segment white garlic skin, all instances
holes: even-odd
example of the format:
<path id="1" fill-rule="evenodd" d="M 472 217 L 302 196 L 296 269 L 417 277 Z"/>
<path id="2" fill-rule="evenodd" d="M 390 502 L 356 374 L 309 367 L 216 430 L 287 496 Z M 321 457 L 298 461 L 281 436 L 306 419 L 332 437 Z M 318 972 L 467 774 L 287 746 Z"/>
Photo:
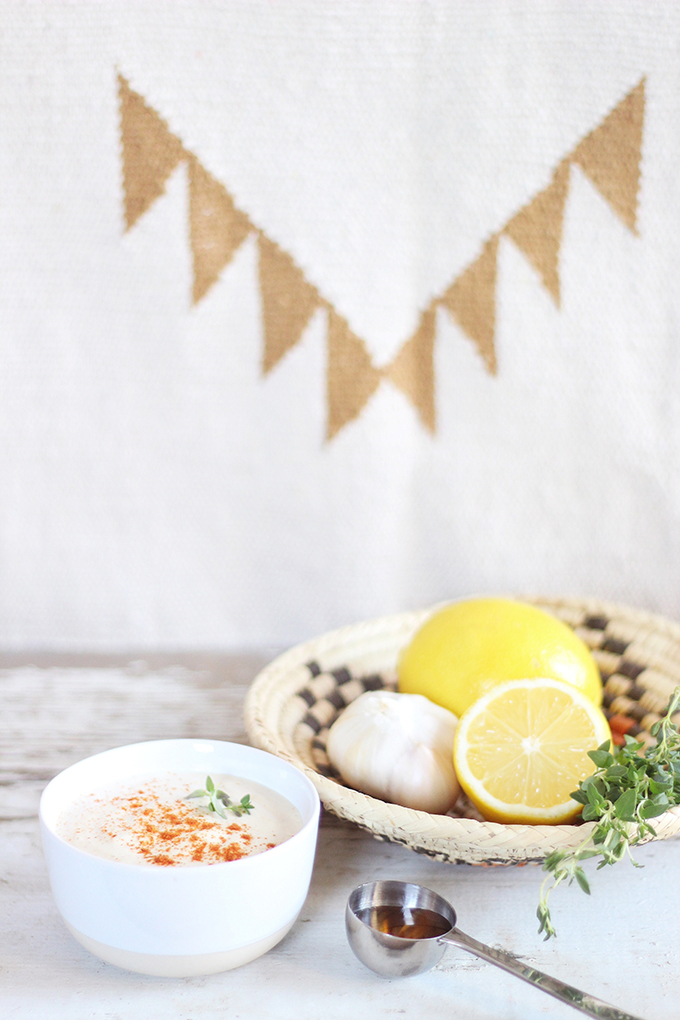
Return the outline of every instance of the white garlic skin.
<path id="1" fill-rule="evenodd" d="M 444 814 L 453 806 L 459 795 L 460 789 L 453 767 L 452 753 L 455 729 L 458 721 L 454 714 L 421 695 L 376 691 L 364 693 L 348 706 L 328 731 L 327 748 L 329 759 L 348 785 L 360 791 L 383 800 L 436 814 Z"/>

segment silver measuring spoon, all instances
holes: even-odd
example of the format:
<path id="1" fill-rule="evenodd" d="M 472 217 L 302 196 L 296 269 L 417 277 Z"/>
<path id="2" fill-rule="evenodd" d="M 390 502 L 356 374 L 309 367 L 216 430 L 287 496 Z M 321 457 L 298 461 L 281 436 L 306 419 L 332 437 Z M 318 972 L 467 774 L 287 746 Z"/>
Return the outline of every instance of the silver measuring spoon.
<path id="1" fill-rule="evenodd" d="M 354 953 L 361 962 L 376 973 L 385 977 L 406 977 L 427 971 L 438 963 L 449 944 L 458 946 L 522 979 L 537 988 L 599 1020 L 641 1020 L 521 962 L 509 953 L 489 947 L 460 931 L 456 926 L 456 914 L 450 903 L 429 889 L 414 884 L 394 881 L 378 881 L 357 887 L 348 898 L 345 917 L 348 941 Z"/>

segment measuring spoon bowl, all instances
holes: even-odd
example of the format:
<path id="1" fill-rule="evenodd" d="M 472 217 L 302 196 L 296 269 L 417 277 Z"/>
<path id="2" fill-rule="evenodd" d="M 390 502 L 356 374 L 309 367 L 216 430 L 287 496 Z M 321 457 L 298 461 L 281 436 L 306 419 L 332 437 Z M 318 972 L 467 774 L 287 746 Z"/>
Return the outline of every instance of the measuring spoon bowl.
<path id="1" fill-rule="evenodd" d="M 353 890 L 347 902 L 345 919 L 348 941 L 358 959 L 377 974 L 386 977 L 405 977 L 428 971 L 438 963 L 446 951 L 446 945 L 436 937 L 422 938 L 403 938 L 380 929 L 380 922 L 389 907 L 412 914 L 416 910 L 428 910 L 441 918 L 442 935 L 454 928 L 456 923 L 456 915 L 452 906 L 443 898 L 427 888 L 413 884 L 394 881 L 381 881 L 363 885 Z"/>

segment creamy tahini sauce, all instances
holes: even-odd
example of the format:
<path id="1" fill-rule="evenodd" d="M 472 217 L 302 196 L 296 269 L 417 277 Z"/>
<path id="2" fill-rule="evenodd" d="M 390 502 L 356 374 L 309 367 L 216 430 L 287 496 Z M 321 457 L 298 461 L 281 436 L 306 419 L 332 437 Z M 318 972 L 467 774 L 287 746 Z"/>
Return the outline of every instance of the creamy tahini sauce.
<path id="1" fill-rule="evenodd" d="M 296 808 L 281 795 L 251 780 L 220 774 L 211 775 L 217 788 L 227 793 L 236 805 L 248 793 L 254 810 L 239 817 L 228 811 L 226 820 L 206 809 L 207 800 L 185 799 L 193 790 L 205 788 L 206 775 L 197 773 L 173 773 L 162 776 L 154 775 L 139 776 L 103 787 L 72 802 L 57 821 L 56 830 L 62 838 L 82 850 L 113 861 L 154 866 L 188 866 L 221 863 L 264 852 L 288 839 L 302 828 L 302 819 Z"/>

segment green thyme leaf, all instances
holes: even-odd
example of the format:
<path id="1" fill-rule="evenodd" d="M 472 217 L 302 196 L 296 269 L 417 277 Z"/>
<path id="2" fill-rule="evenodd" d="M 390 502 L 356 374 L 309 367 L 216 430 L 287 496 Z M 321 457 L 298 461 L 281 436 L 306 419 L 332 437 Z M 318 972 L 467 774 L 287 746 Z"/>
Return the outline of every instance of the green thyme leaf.
<path id="1" fill-rule="evenodd" d="M 654 799 L 643 802 L 640 807 L 639 812 L 640 818 L 647 819 L 659 816 L 668 810 L 669 805 L 667 797 L 665 803 L 655 803 Z"/>
<path id="2" fill-rule="evenodd" d="M 627 789 L 616 801 L 614 807 L 615 813 L 617 817 L 626 821 L 633 821 L 635 817 L 636 797 L 636 793 L 635 789 Z"/>
<path id="3" fill-rule="evenodd" d="M 581 868 L 576 868 L 574 873 L 577 881 L 582 890 L 590 896 L 590 887 L 584 872 Z"/>
<path id="4" fill-rule="evenodd" d="M 613 764 L 614 760 L 613 756 L 607 750 L 598 749 L 587 753 L 597 767 L 607 768 L 609 766 Z"/>

